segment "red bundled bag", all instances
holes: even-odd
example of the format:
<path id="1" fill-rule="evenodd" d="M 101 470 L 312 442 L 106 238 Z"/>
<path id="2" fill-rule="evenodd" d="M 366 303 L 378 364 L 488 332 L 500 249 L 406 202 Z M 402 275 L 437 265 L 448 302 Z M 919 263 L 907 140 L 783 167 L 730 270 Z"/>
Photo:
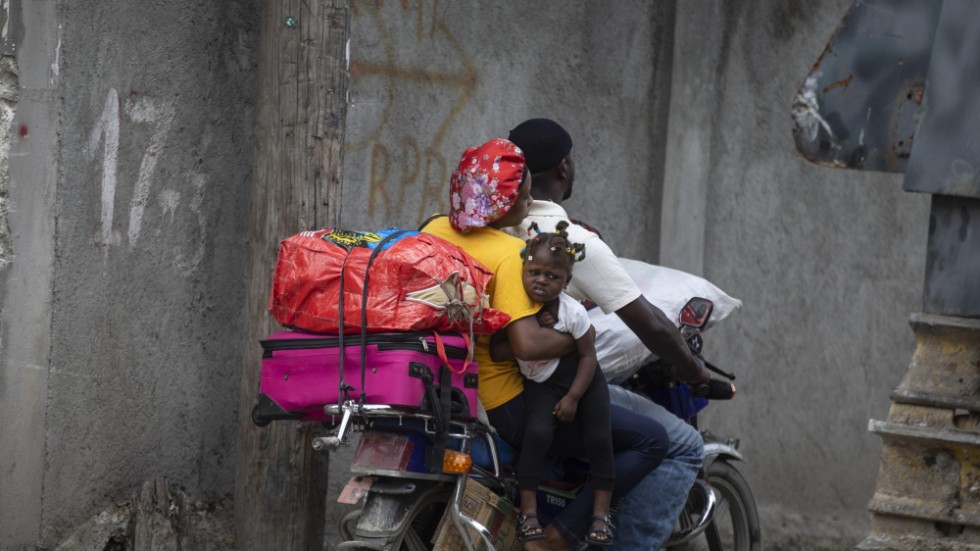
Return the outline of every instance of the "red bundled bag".
<path id="1" fill-rule="evenodd" d="M 345 333 L 360 332 L 364 326 L 367 332 L 418 331 L 426 330 L 453 331 L 486 335 L 497 331 L 510 320 L 507 314 L 490 308 L 486 288 L 493 274 L 459 247 L 430 234 L 392 228 L 376 233 L 358 232 L 335 229 L 303 232 L 281 241 L 273 282 L 270 310 L 277 321 L 285 326 L 318 333 L 337 333 L 342 326 Z"/>

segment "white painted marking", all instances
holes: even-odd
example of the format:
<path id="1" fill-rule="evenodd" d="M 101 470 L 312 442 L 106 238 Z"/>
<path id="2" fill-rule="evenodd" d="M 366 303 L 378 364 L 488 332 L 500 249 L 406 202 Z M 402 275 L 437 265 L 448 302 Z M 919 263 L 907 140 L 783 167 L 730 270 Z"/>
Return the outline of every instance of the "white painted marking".
<path id="1" fill-rule="evenodd" d="M 129 245 L 135 245 L 140 234 L 143 216 L 149 196 L 151 181 L 160 153 L 164 145 L 174 118 L 174 106 L 159 107 L 146 100 L 142 101 L 127 102 L 126 107 L 127 114 L 136 122 L 154 122 L 162 116 L 163 120 L 156 133 L 152 136 L 151 141 L 144 154 L 131 202 L 128 235 Z"/>
<path id="2" fill-rule="evenodd" d="M 198 173 L 191 173 L 188 178 L 193 184 L 196 190 L 196 193 L 190 202 L 189 209 L 196 214 L 202 237 L 198 240 L 196 249 L 189 258 L 181 252 L 179 248 L 175 249 L 175 262 L 178 268 L 184 273 L 188 275 L 199 267 L 205 255 L 205 245 L 204 232 L 206 231 L 207 213 L 201 210 L 207 190 L 208 179 L 207 175 Z"/>
<path id="3" fill-rule="evenodd" d="M 10 4 L 9 0 L 3 0 L 2 6 L 6 14 L 3 28 L 1 33 L 0 31 L 0 36 L 6 43 L 8 36 L 8 32 L 10 17 Z"/>
<path id="4" fill-rule="evenodd" d="M 118 242 L 114 237 L 112 231 L 115 195 L 117 182 L 117 168 L 118 160 L 120 120 L 118 95 L 116 89 L 110 89 L 107 95 L 103 111 L 97 124 L 91 134 L 88 146 L 88 155 L 93 159 L 100 143 L 103 143 L 103 152 L 101 194 L 101 223 L 100 242 L 106 245 Z"/>
<path id="5" fill-rule="evenodd" d="M 171 225 L 174 221 L 176 210 L 179 205 L 181 196 L 179 192 L 174 190 L 163 190 L 160 195 L 160 200 L 164 216 L 169 215 Z"/>
<path id="6" fill-rule="evenodd" d="M 62 44 L 62 31 L 63 25 L 59 23 L 58 30 L 58 40 L 55 51 L 55 57 L 54 61 L 51 65 L 52 78 L 50 80 L 51 85 L 55 83 L 55 79 L 59 76 L 60 64 L 60 55 Z"/>

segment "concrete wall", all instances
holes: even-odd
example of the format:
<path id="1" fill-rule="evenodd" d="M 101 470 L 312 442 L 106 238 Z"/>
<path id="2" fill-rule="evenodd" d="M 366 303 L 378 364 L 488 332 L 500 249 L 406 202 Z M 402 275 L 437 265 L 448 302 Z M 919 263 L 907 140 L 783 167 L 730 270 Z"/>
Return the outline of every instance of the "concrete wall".
<path id="1" fill-rule="evenodd" d="M 668 139 L 662 262 L 702 274 L 745 302 L 742 310 L 707 335 L 708 355 L 739 374 L 739 395 L 733 403 L 714 405 L 707 418 L 711 430 L 740 437 L 748 461 L 744 468 L 763 510 L 766 538 L 776 548 L 792 548 L 785 534 L 810 534 L 811 539 L 855 543 L 865 534 L 870 520 L 865 508 L 873 493 L 879 463 L 880 439 L 866 431 L 868 418 L 886 418 L 890 393 L 906 370 L 915 344 L 908 315 L 920 310 L 928 220 L 928 197 L 900 191 L 902 176 L 816 167 L 795 153 L 789 113 L 794 94 L 851 4 L 846 0 L 822 3 L 767 1 L 680 2 L 675 35 L 673 86 Z"/>
<path id="2" fill-rule="evenodd" d="M 0 442 L 0 549 L 34 548 L 35 543 L 50 545 L 102 503 L 133 490 L 143 479 L 157 474 L 182 485 L 193 495 L 225 495 L 232 491 L 243 328 L 242 314 L 258 16 L 258 2 L 15 1 L 3 3 L 9 17 L 4 38 L 19 67 L 21 93 L 11 134 L 9 194 L 12 261 L 3 275 L 0 392 L 3 423 Z"/>
<path id="3" fill-rule="evenodd" d="M 413 227 L 431 213 L 448 209 L 448 179 L 464 150 L 506 133 L 528 117 L 550 117 L 560 121 L 573 134 L 580 185 L 569 206 L 603 222 L 604 231 L 623 253 L 655 259 L 659 245 L 660 180 L 663 172 L 667 101 L 669 97 L 673 2 L 617 1 L 613 10 L 606 4 L 580 0 L 544 3 L 510 2 L 444 2 L 420 0 L 411 2 L 353 2 L 351 37 L 351 105 L 348 112 L 342 224 L 351 229 L 368 229 L 390 225 Z"/>
<path id="4" fill-rule="evenodd" d="M 721 434 L 740 435 L 748 461 L 744 468 L 764 513 L 767 542 L 784 542 L 796 535 L 856 542 L 865 530 L 881 445 L 865 428 L 869 417 L 884 418 L 890 391 L 905 370 L 913 343 L 907 315 L 920 307 L 928 199 L 899 191 L 901 176 L 839 171 L 809 165 L 793 151 L 789 110 L 795 90 L 831 35 L 850 2 L 729 1 L 492 3 L 354 0 L 351 15 L 351 87 L 341 225 L 352 230 L 415 225 L 431 211 L 446 210 L 447 180 L 461 152 L 535 115 L 556 118 L 574 134 L 578 181 L 568 210 L 598 225 L 619 254 L 699 272 L 745 302 L 743 310 L 708 334 L 708 356 L 739 374 L 739 398 L 711 407 L 707 424 Z M 7 68 L 0 66 L 0 102 L 14 110 L 7 143 L 0 141 L 10 172 L 0 175 L 0 201 L 9 205 L 7 242 L 0 228 L 0 278 L 0 549 L 25 549 L 53 543 L 102 502 L 129 491 L 147 476 L 162 475 L 185 486 L 191 495 L 227 493 L 232 489 L 234 432 L 244 323 L 241 319 L 259 2 L 12 1 L 5 3 Z"/>
<path id="5" fill-rule="evenodd" d="M 901 176 L 819 168 L 806 162 L 794 151 L 789 110 L 796 90 L 834 31 L 851 2 L 765 2 L 644 2 L 476 5 L 472 3 L 400 2 L 355 2 L 351 41 L 352 102 L 348 119 L 343 224 L 353 229 L 415 224 L 428 212 L 445 208 L 446 182 L 460 152 L 530 116 L 549 116 L 564 123 L 576 140 L 577 186 L 568 211 L 600 225 L 617 252 L 702 274 L 745 302 L 742 310 L 708 335 L 708 356 L 739 374 L 739 398 L 711 408 L 706 424 L 717 432 L 741 437 L 747 460 L 743 470 L 758 494 L 767 540 L 777 548 L 791 548 L 805 538 L 837 549 L 859 541 L 868 528 L 866 505 L 873 492 L 881 443 L 866 430 L 868 418 L 886 416 L 890 392 L 906 369 L 914 343 L 907 319 L 920 305 L 929 198 L 901 192 Z"/>
<path id="6" fill-rule="evenodd" d="M 25 548 L 36 541 L 40 527 L 48 357 L 50 350 L 50 311 L 53 264 L 55 163 L 49 162 L 56 156 L 57 91 L 50 75 L 57 45 L 54 2 L 36 2 L 4 10 L 4 59 L 12 65 L 4 74 L 4 97 L 13 99 L 14 119 L 9 125 L 2 146 L 8 170 L 1 174 L 5 203 L 0 224 L 9 227 L 9 241 L 5 239 L 0 306 L 0 428 L 0 548 Z M 29 34 L 21 32 L 26 26 L 35 30 Z"/>

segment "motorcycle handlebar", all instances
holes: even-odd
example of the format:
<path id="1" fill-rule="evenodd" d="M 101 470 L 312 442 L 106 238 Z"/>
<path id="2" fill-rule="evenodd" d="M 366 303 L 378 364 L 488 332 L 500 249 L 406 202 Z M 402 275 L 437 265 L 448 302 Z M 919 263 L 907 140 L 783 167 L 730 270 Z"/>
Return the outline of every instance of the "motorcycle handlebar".
<path id="1" fill-rule="evenodd" d="M 699 355 L 698 357 L 704 364 L 707 369 L 730 380 L 735 380 L 735 376 L 734 373 L 725 372 L 716 366 L 712 364 Z"/>
<path id="2" fill-rule="evenodd" d="M 702 397 L 711 400 L 725 400 L 732 399 L 736 393 L 735 385 L 729 381 L 717 379 L 711 379 L 708 383 L 695 386 L 691 390 L 695 396 Z"/>

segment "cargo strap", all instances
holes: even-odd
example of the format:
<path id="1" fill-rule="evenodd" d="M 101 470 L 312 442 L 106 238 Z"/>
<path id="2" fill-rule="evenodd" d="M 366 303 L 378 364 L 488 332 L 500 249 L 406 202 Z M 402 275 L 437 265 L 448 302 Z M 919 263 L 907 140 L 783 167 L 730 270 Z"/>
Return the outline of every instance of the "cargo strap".
<path id="1" fill-rule="evenodd" d="M 367 310 L 368 290 L 370 275 L 370 267 L 376 257 L 390 241 L 409 232 L 409 230 L 400 230 L 391 233 L 377 243 L 368 259 L 365 271 L 361 308 L 360 393 L 358 403 L 363 404 L 366 395 L 365 391 L 366 369 Z M 338 337 L 339 357 L 340 392 L 337 399 L 341 402 L 345 400 L 351 388 L 344 379 L 344 352 L 345 348 L 344 341 L 345 327 L 343 314 L 344 310 L 344 285 L 347 262 L 354 247 L 348 250 L 341 268 L 340 277 L 340 294 L 338 304 L 339 309 L 338 314 L 339 333 Z"/>
<path id="2" fill-rule="evenodd" d="M 470 342 L 475 340 L 473 327 L 474 323 L 474 317 L 480 317 L 482 310 L 482 301 L 478 301 L 476 307 L 477 311 L 475 316 L 471 309 L 470 305 L 463 303 L 466 318 L 469 328 L 468 340 L 466 341 L 468 353 L 467 362 L 474 360 L 474 349 Z M 418 231 L 422 232 L 428 224 L 438 218 L 447 217 L 448 215 L 440 213 L 435 213 L 430 216 L 419 225 Z M 447 304 L 446 309 L 450 321 L 453 321 L 460 311 L 458 308 L 453 308 L 454 304 Z M 437 280 L 439 284 L 448 297 L 453 296 L 445 288 L 446 282 Z M 456 294 L 459 298 L 463 296 L 461 287 Z M 441 357 L 444 363 L 448 364 L 444 356 Z M 464 338 L 467 338 L 467 334 L 463 334 Z M 464 371 L 466 365 L 464 363 Z"/>
<path id="3" fill-rule="evenodd" d="M 440 360 L 438 385 L 435 384 L 433 374 L 427 365 L 416 362 L 409 362 L 409 375 L 423 380 L 425 385 L 425 394 L 435 419 L 435 436 L 427 458 L 427 462 L 430 469 L 436 471 L 441 470 L 449 438 L 450 422 L 452 415 L 452 373 L 461 374 L 465 373 L 470 361 L 468 353 L 461 369 L 457 371 L 453 369 L 446 352 L 442 337 L 437 331 L 433 331 L 437 354 Z M 461 333 L 468 350 L 470 343 L 468 336 Z"/>
<path id="4" fill-rule="evenodd" d="M 430 470 L 441 471 L 448 442 L 451 415 L 452 377 L 447 363 L 442 363 L 440 367 L 440 397 L 438 408 L 433 402 L 433 408 L 436 414 L 436 436 L 434 440 L 430 458 Z"/>
<path id="5" fill-rule="evenodd" d="M 350 399 L 349 392 L 353 387 L 346 383 L 345 376 L 345 357 L 344 330 L 345 326 L 344 317 L 344 285 L 345 279 L 344 275 L 346 270 L 347 262 L 350 257 L 350 251 L 349 249 L 340 270 L 340 278 L 338 308 L 338 323 L 339 327 L 338 336 L 339 370 L 339 381 L 338 406 Z M 362 385 L 362 398 L 363 396 L 363 383 Z"/>

